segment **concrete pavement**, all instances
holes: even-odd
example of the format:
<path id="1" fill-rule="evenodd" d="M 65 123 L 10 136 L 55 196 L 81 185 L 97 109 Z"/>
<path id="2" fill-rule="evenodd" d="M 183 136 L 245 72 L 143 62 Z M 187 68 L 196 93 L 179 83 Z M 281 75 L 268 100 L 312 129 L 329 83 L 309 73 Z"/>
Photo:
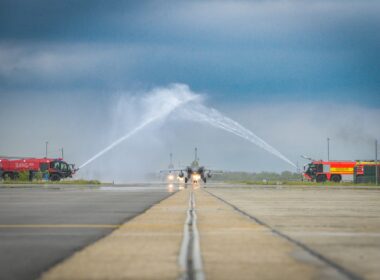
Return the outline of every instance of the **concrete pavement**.
<path id="1" fill-rule="evenodd" d="M 141 213 L 147 208 L 170 195 L 166 186 L 124 187 L 102 187 L 64 186 L 60 187 L 55 185 L 49 187 L 32 185 L 26 185 L 15 188 L 0 187 L 0 279 L 35 279 L 44 271 L 68 257 L 78 250 L 96 241 L 100 238 L 108 234 L 120 224 Z"/>
<path id="2" fill-rule="evenodd" d="M 378 265 L 380 257 L 380 189 L 371 188 L 331 187 L 327 186 L 323 187 L 259 186 L 243 188 L 228 186 L 217 188 L 211 188 L 207 190 L 254 217 L 276 231 L 309 248 L 329 261 L 343 271 L 338 275 L 343 276 L 348 273 L 348 278 L 380 279 L 380 266 Z M 319 278 L 326 278 L 326 263 L 322 262 L 323 266 L 317 265 Z M 301 255 L 295 250 L 291 255 L 297 259 Z M 328 278 L 334 278 L 330 272 Z M 296 246 L 297 250 L 301 252 L 300 247 Z"/>
<path id="3" fill-rule="evenodd" d="M 311 187 L 261 186 L 215 185 L 211 184 L 205 189 L 197 187 L 184 189 L 155 205 L 140 215 L 126 221 L 119 227 L 115 227 L 118 223 L 104 223 L 104 217 L 96 220 L 91 214 L 73 221 L 85 220 L 96 221 L 99 228 L 91 228 L 89 224 L 76 224 L 77 228 L 71 228 L 73 224 L 61 224 L 67 231 L 69 241 L 78 232 L 79 237 L 86 237 L 81 244 L 91 244 L 80 250 L 73 250 L 73 246 L 62 242 L 63 232 L 46 224 L 35 233 L 33 228 L 24 228 L 28 236 L 14 228 L 0 227 L 0 231 L 6 238 L 18 239 L 20 235 L 29 240 L 33 235 L 38 241 L 43 235 L 63 250 L 67 246 L 71 248 L 67 259 L 54 265 L 46 260 L 50 256 L 42 251 L 46 256 L 44 265 L 45 269 L 44 279 L 178 279 L 182 274 L 179 258 L 184 238 L 184 226 L 192 191 L 195 202 L 192 216 L 196 215 L 200 241 L 200 256 L 202 263 L 202 275 L 209 279 L 379 279 L 380 271 L 377 264 L 380 254 L 380 190 L 347 187 Z M 164 197 L 168 195 L 161 186 L 161 190 L 151 188 L 149 194 L 136 191 L 135 197 L 129 193 L 123 196 L 116 187 L 116 196 L 120 196 L 121 201 L 135 201 L 139 206 L 139 197 L 146 202 L 146 195 L 157 202 L 159 197 Z M 120 224 L 126 212 L 120 211 L 117 198 L 114 210 L 104 216 L 116 216 Z M 101 209 L 107 201 L 115 201 L 111 194 L 96 199 L 97 195 L 92 198 Z M 44 194 L 40 197 L 31 199 L 30 204 L 37 200 L 39 207 L 49 203 L 50 199 L 40 199 L 50 195 Z M 60 212 L 84 214 L 76 208 L 69 210 L 61 205 Z M 2 208 L 4 217 L 12 216 L 12 211 Z M 91 235 L 94 240 L 99 239 L 99 232 L 107 236 L 92 244 Z M 93 191 L 73 190 L 92 196 Z M 17 201 L 14 196 L 8 196 L 8 203 Z M 55 241 L 50 239 L 55 232 L 60 233 Z M 37 247 L 30 247 L 31 251 L 38 255 Z M 190 279 L 195 275 L 188 266 Z M 35 216 L 28 213 L 27 209 L 21 209 L 26 215 Z M 53 212 L 55 218 L 62 222 L 58 214 Z M 176 187 L 171 186 L 167 191 L 173 191 Z M 194 262 L 189 258 L 189 267 Z M 11 230 L 7 237 L 6 230 Z M 41 220 L 49 222 L 47 218 Z"/>

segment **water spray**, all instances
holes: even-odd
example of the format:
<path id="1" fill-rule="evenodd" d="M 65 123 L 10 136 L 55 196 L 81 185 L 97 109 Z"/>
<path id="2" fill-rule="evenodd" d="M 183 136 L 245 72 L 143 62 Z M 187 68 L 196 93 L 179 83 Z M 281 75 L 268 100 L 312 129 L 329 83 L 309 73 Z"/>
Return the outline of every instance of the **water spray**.
<path id="1" fill-rule="evenodd" d="M 80 166 L 78 169 L 80 169 L 82 168 L 96 159 L 107 152 L 115 147 L 141 130 L 148 125 L 156 120 L 157 120 L 158 116 L 157 118 L 153 118 L 149 119 L 133 129 L 133 130 L 126 134 L 122 137 L 117 140 L 96 154 Z"/>
<path id="2" fill-rule="evenodd" d="M 126 134 L 115 141 L 82 164 L 79 169 L 84 167 L 137 133 L 153 123 L 164 119 L 171 114 L 177 113 L 184 119 L 208 124 L 214 127 L 224 130 L 244 139 L 256 145 L 281 159 L 296 168 L 296 165 L 287 158 L 281 153 L 258 136 L 237 122 L 225 116 L 215 109 L 205 107 L 201 102 L 200 96 L 191 92 L 187 85 L 178 84 L 174 84 L 166 88 L 161 88 L 151 91 L 146 97 L 145 107 L 149 108 L 145 114 L 142 122 Z M 183 105 L 192 101 L 191 106 L 184 108 Z"/>
<path id="3" fill-rule="evenodd" d="M 224 130 L 249 141 L 254 144 L 276 156 L 296 168 L 296 165 L 276 149 L 258 136 L 237 122 L 225 116 L 215 109 L 211 108 L 212 109 L 208 108 L 201 104 L 196 104 L 198 105 L 191 108 L 187 108 L 183 109 L 183 117 L 189 120 L 206 123 L 217 128 Z"/>
<path id="4" fill-rule="evenodd" d="M 109 151 L 117 146 L 149 125 L 160 120 L 164 119 L 177 108 L 189 102 L 200 98 L 198 95 L 191 93 L 187 85 L 177 84 L 173 84 L 167 88 L 159 88 L 151 92 L 145 99 L 145 104 L 151 107 L 145 115 L 144 121 L 139 125 L 129 132 L 120 138 L 115 141 L 92 157 L 81 165 L 78 169 L 82 168 Z"/>

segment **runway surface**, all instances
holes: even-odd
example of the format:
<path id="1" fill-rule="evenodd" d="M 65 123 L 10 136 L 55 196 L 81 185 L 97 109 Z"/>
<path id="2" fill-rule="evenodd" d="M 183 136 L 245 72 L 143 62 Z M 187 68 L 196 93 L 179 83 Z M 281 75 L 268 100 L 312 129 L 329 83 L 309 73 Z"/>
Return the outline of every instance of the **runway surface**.
<path id="1" fill-rule="evenodd" d="M 242 215 L 254 222 L 264 226 L 280 239 L 284 240 L 294 247 L 291 253 L 292 257 L 299 261 L 310 264 L 314 267 L 313 278 L 322 279 L 380 279 L 380 269 L 378 262 L 380 255 L 380 188 L 353 186 L 322 186 L 318 187 L 306 186 L 270 186 L 234 187 L 227 185 L 208 189 L 210 193 Z"/>
<path id="2" fill-rule="evenodd" d="M 266 279 L 379 279 L 380 239 L 380 188 L 348 186 L 251 186 L 232 184 L 210 184 L 204 186 L 152 185 L 109 186 L 94 188 L 76 186 L 48 187 L 0 188 L 0 263 L 1 279 L 32 279 L 41 276 L 45 279 L 179 279 Z M 147 211 L 140 213 L 151 205 Z"/>
<path id="3" fill-rule="evenodd" d="M 0 187 L 0 279 L 35 279 L 44 271 L 71 255 L 76 251 L 108 234 L 122 223 L 139 214 L 152 205 L 169 196 L 173 190 L 164 185 L 148 185 L 97 187 L 75 186 L 59 186 L 55 185 L 49 186 L 26 185 L 21 187 L 12 188 L 6 187 Z"/>

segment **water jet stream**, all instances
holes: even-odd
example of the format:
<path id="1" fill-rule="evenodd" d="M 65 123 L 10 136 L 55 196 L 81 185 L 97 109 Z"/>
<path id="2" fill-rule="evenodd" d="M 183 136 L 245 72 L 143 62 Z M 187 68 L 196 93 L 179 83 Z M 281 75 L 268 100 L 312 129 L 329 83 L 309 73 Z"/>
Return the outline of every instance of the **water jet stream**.
<path id="1" fill-rule="evenodd" d="M 96 154 L 80 166 L 79 169 L 84 167 L 96 159 L 126 140 L 149 125 L 161 119 L 164 119 L 171 114 L 178 114 L 175 116 L 187 120 L 210 124 L 212 126 L 226 131 L 247 140 L 281 159 L 294 167 L 297 166 L 277 150 L 255 134 L 237 122 L 225 116 L 215 109 L 205 107 L 201 102 L 200 96 L 190 91 L 188 85 L 178 84 L 174 84 L 166 88 L 160 88 L 152 91 L 145 99 L 144 107 L 148 113 L 143 122 L 132 130 Z M 183 107 L 184 103 L 191 102 L 191 106 Z"/>
<path id="2" fill-rule="evenodd" d="M 181 106 L 191 101 L 194 101 L 200 97 L 190 91 L 188 85 L 178 84 L 173 84 L 166 88 L 159 88 L 153 91 L 142 99 L 143 106 L 147 107 L 145 114 L 146 116 L 144 121 L 138 126 L 120 138 L 115 141 L 82 164 L 79 168 L 80 169 L 84 167 L 93 161 L 112 149 L 132 136 L 149 125 L 161 119 L 164 119 L 176 109 Z"/>
<path id="3" fill-rule="evenodd" d="M 241 125 L 237 122 L 225 116 L 215 109 L 211 108 L 207 108 L 201 104 L 196 105 L 191 108 L 187 108 L 183 109 L 183 117 L 193 121 L 201 122 L 206 123 L 212 126 L 222 129 L 235 135 L 245 139 L 254 144 L 276 156 L 296 168 L 296 165 L 276 149 L 262 139 L 251 131 Z"/>
<path id="4" fill-rule="evenodd" d="M 116 146 L 130 137 L 148 125 L 158 119 L 156 118 L 152 118 L 144 122 L 125 135 L 114 142 L 110 145 L 105 148 L 98 153 L 82 164 L 79 168 L 80 169 L 87 165 L 99 157 L 115 147 Z"/>

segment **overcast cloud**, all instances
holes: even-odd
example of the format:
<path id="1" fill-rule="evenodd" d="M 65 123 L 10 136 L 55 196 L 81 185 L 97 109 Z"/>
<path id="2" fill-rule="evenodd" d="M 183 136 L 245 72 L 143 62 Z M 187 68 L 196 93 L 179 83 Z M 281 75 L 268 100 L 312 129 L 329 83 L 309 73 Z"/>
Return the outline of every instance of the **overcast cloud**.
<path id="1" fill-rule="evenodd" d="M 373 138 L 380 138 L 378 119 L 380 119 L 380 32 L 380 3 L 374 0 L 356 1 L 324 0 L 310 1 L 72 1 L 0 1 L 0 124 L 5 134 L 0 142 L 0 154 L 16 154 L 39 155 L 44 149 L 44 141 L 48 139 L 57 151 L 60 146 L 65 147 L 69 161 L 79 164 L 110 142 L 115 134 L 115 110 L 120 110 L 119 100 L 134 97 L 153 88 L 174 83 L 188 84 L 192 90 L 205 96 L 208 104 L 236 119 L 273 145 L 295 162 L 302 153 L 318 158 L 326 156 L 325 139 L 330 136 L 333 157 L 352 159 L 372 157 L 373 151 Z M 198 145 L 207 161 L 221 168 L 236 170 L 284 170 L 290 167 L 247 143 L 212 128 L 191 124 L 181 124 L 175 121 L 162 125 L 158 133 L 152 128 L 141 135 L 157 135 L 144 142 L 137 138 L 106 157 L 112 166 L 112 158 L 125 152 L 125 164 L 133 162 L 137 173 L 141 164 L 151 170 L 159 169 L 171 150 L 185 161 L 190 161 L 193 146 Z M 103 176 L 101 163 L 88 171 L 95 176 Z M 128 123 L 136 117 L 126 113 Z M 150 163 L 146 165 L 146 152 Z"/>

